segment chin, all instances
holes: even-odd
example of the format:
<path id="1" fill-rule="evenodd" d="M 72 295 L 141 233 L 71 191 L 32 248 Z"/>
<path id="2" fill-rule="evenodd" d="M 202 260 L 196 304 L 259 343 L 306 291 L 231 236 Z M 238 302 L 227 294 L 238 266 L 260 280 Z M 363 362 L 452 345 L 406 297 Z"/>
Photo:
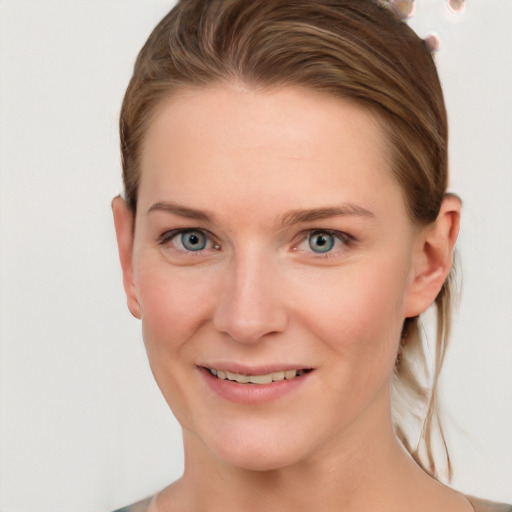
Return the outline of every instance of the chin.
<path id="1" fill-rule="evenodd" d="M 230 431 L 226 436 L 222 436 L 214 440 L 209 439 L 207 445 L 217 458 L 230 466 L 249 471 L 271 471 L 294 465 L 301 460 L 300 440 L 288 435 L 275 435 L 269 430 L 250 434 L 243 432 Z"/>
<path id="2" fill-rule="evenodd" d="M 216 454 L 225 464 L 242 470 L 258 472 L 267 472 L 281 469 L 295 465 L 300 461 L 296 453 L 289 454 L 264 452 L 258 449 L 238 449 L 230 450 L 229 447 L 223 447 L 222 453 L 216 452 Z"/>

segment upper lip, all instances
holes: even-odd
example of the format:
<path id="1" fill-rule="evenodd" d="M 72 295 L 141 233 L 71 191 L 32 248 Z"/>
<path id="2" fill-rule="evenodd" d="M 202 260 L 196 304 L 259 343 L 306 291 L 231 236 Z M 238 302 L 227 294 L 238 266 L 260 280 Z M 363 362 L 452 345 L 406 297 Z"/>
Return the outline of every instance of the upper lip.
<path id="1" fill-rule="evenodd" d="M 314 369 L 310 365 L 296 364 L 275 364 L 251 366 L 234 363 L 217 362 L 215 363 L 206 363 L 198 365 L 198 366 L 210 369 L 220 370 L 243 375 L 263 375 L 276 372 L 291 370 L 310 370 Z"/>

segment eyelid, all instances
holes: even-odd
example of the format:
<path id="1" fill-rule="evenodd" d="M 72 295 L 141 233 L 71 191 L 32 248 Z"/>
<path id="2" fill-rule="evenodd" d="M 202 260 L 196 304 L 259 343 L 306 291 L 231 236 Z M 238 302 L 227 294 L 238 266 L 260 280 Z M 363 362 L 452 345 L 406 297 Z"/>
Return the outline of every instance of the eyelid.
<path id="1" fill-rule="evenodd" d="M 298 236 L 298 242 L 294 243 L 292 249 L 294 251 L 306 253 L 311 257 L 316 258 L 325 258 L 337 256 L 356 242 L 355 237 L 343 231 L 332 229 L 311 228 L 303 231 Z M 165 231 L 157 238 L 158 245 L 165 246 L 174 240 L 178 235 L 193 232 L 199 232 L 205 235 L 209 243 L 210 247 L 196 251 L 189 251 L 184 248 L 183 249 L 173 246 L 177 251 L 192 255 L 201 255 L 206 251 L 212 249 L 219 250 L 221 246 L 217 238 L 210 231 L 203 228 L 185 227 L 187 228 L 178 228 Z M 300 245 L 308 242 L 309 238 L 314 234 L 320 234 L 325 233 L 334 237 L 341 243 L 342 247 L 323 253 L 315 252 L 310 249 L 299 249 Z"/>
<path id="2" fill-rule="evenodd" d="M 190 228 L 178 228 L 169 230 L 162 233 L 157 239 L 158 245 L 163 246 L 173 241 L 178 235 L 186 233 L 195 232 L 199 232 L 205 235 L 207 239 L 211 244 L 212 246 L 201 250 L 195 251 L 189 251 L 185 249 L 180 249 L 176 248 L 176 250 L 186 253 L 191 254 L 199 254 L 203 253 L 208 249 L 212 248 L 217 250 L 220 249 L 220 245 L 213 234 L 209 231 L 203 228 Z"/>
<path id="3" fill-rule="evenodd" d="M 294 244 L 293 250 L 298 252 L 298 247 L 302 244 L 308 242 L 310 237 L 314 234 L 321 234 L 323 233 L 328 234 L 336 238 L 342 244 L 341 248 L 331 250 L 324 253 L 316 252 L 312 251 L 310 248 L 300 251 L 305 253 L 314 258 L 326 258 L 338 256 L 342 252 L 350 247 L 357 240 L 353 236 L 345 232 L 333 229 L 326 229 L 314 228 L 303 231 L 300 235 L 300 239 L 298 243 Z"/>

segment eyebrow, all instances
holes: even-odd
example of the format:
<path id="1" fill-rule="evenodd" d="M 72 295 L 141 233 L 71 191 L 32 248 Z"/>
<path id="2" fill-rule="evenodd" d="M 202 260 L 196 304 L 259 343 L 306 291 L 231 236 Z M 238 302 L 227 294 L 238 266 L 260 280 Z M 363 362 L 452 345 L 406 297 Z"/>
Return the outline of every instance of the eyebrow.
<path id="1" fill-rule="evenodd" d="M 161 201 L 153 204 L 148 210 L 148 214 L 154 211 L 161 211 L 173 214 L 179 216 L 205 222 L 212 222 L 213 215 L 205 211 L 195 209 L 188 207 L 172 202 L 167 202 Z"/>
<path id="2" fill-rule="evenodd" d="M 367 209 L 351 203 L 346 203 L 342 205 L 302 210 L 293 210 L 285 213 L 282 218 L 282 226 L 287 227 L 297 224 L 327 219 L 340 216 L 371 217 L 375 217 L 374 213 Z M 188 207 L 172 202 L 159 201 L 153 204 L 148 210 L 148 214 L 154 211 L 160 211 L 195 220 L 209 223 L 213 223 L 214 215 L 206 211 L 196 209 Z"/>
<path id="3" fill-rule="evenodd" d="M 349 203 L 347 203 L 340 206 L 336 206 L 294 211 L 289 212 L 284 215 L 282 223 L 285 226 L 301 223 L 310 222 L 327 219 L 334 217 L 343 216 L 368 217 L 375 217 L 374 213 L 367 209 L 360 206 Z"/>

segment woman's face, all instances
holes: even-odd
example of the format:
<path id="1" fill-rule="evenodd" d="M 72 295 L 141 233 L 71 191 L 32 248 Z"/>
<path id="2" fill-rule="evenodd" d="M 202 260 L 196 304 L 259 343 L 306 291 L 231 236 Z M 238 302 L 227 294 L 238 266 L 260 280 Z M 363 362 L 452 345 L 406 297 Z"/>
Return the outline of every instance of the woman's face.
<path id="1" fill-rule="evenodd" d="M 407 217 L 403 195 L 387 167 L 383 133 L 372 115 L 355 104 L 305 89 L 289 87 L 264 91 L 222 86 L 215 88 L 182 90 L 161 107 L 149 128 L 141 159 L 141 179 L 132 256 L 132 291 L 128 293 L 132 311 L 142 318 L 143 335 L 152 371 L 162 392 L 189 439 L 229 464 L 250 469 L 273 469 L 311 458 L 340 446 L 358 448 L 358 438 L 376 436 L 390 425 L 390 382 L 404 318 L 417 313 L 411 291 L 418 234 Z"/>

